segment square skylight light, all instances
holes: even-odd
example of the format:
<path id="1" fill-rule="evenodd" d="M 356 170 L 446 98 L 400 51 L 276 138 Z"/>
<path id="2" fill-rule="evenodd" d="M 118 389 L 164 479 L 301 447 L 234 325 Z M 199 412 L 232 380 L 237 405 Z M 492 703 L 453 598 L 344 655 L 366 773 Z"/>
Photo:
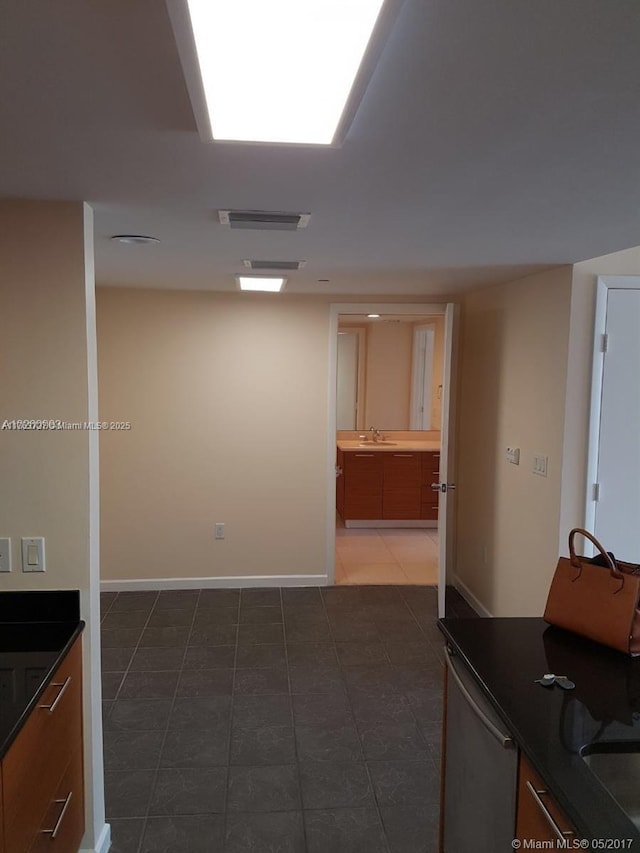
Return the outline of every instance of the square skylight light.
<path id="1" fill-rule="evenodd" d="M 337 132 L 346 115 L 354 116 L 356 106 L 350 103 L 350 94 L 357 98 L 362 96 L 366 82 L 361 66 L 376 25 L 381 28 L 383 6 L 397 10 L 401 0 L 167 0 L 186 77 L 201 135 L 210 139 L 232 141 L 329 145 L 335 142 Z M 366 63 L 368 74 L 373 70 L 372 61 Z"/>
<path id="2" fill-rule="evenodd" d="M 286 281 L 286 277 L 269 277 L 247 276 L 236 276 L 237 280 L 242 291 L 253 291 L 276 292 L 281 291 Z"/>

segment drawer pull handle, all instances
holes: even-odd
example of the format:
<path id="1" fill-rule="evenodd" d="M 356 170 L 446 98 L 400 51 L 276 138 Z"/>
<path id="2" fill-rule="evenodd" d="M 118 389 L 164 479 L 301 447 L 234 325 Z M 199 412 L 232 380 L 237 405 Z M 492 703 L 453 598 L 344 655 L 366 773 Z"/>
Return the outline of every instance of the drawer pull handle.
<path id="1" fill-rule="evenodd" d="M 358 457 L 372 457 L 376 454 L 372 453 L 356 453 L 355 456 Z"/>
<path id="2" fill-rule="evenodd" d="M 566 838 L 574 836 L 574 832 L 570 830 L 563 831 L 557 824 L 547 807 L 542 800 L 540 796 L 548 793 L 545 789 L 538 790 L 532 785 L 530 781 L 526 780 L 526 785 L 533 798 L 558 840 L 564 841 Z"/>
<path id="3" fill-rule="evenodd" d="M 394 457 L 407 458 L 413 458 L 415 454 L 409 453 L 394 453 L 392 454 Z"/>
<path id="4" fill-rule="evenodd" d="M 41 830 L 42 834 L 50 834 L 51 839 L 55 839 L 60 829 L 65 815 L 72 798 L 73 793 L 71 790 L 65 799 L 56 799 L 54 802 L 58 804 L 63 804 L 59 816 L 52 830 Z"/>
<path id="5" fill-rule="evenodd" d="M 53 682 L 51 686 L 55 686 L 61 688 L 53 702 L 49 705 L 40 705 L 39 707 L 52 713 L 56 710 L 55 709 L 70 683 L 72 679 L 71 676 L 68 676 L 63 683 L 57 682 Z"/>

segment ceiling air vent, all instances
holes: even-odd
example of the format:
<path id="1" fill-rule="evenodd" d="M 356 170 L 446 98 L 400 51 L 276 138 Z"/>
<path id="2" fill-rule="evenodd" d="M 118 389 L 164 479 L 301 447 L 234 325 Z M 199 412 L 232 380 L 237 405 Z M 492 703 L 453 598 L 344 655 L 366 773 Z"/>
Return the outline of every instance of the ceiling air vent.
<path id="1" fill-rule="evenodd" d="M 292 271 L 301 269 L 306 263 L 306 261 L 298 261 L 248 260 L 244 260 L 243 263 L 245 267 L 255 271 L 281 271 L 290 270 Z"/>
<path id="2" fill-rule="evenodd" d="M 235 229 L 270 230 L 292 231 L 307 227 L 311 215 L 307 213 L 260 211 L 250 210 L 218 210 L 220 223 Z"/>

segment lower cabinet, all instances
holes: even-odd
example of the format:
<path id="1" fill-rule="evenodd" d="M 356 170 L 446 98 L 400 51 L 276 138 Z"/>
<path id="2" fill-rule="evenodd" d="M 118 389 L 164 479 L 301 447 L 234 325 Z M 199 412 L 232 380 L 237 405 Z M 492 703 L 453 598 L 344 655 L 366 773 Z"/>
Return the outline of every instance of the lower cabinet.
<path id="1" fill-rule="evenodd" d="M 81 642 L 79 637 L 58 669 L 2 761 L 2 807 L 5 853 L 77 853 L 84 831 L 84 787 L 83 782 Z"/>
<path id="2" fill-rule="evenodd" d="M 557 804 L 541 779 L 528 762 L 521 754 L 519 774 L 516 837 L 524 844 L 525 840 L 564 842 L 578 837 L 575 828 Z"/>
<path id="3" fill-rule="evenodd" d="M 438 492 L 432 490 L 431 484 L 439 480 L 439 452 L 368 451 L 365 447 L 362 451 L 337 451 L 337 462 L 336 509 L 344 520 L 420 520 L 438 520 Z"/>

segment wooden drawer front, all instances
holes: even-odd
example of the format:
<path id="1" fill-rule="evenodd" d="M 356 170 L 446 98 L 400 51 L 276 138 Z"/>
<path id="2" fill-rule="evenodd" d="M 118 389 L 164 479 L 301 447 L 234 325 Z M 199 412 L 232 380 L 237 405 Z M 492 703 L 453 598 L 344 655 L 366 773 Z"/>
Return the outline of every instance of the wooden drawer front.
<path id="1" fill-rule="evenodd" d="M 338 449 L 337 454 L 337 468 L 340 469 L 337 473 L 336 482 L 336 508 L 339 514 L 343 517 L 344 511 L 344 492 L 345 488 L 344 461 L 344 452 Z"/>
<path id="2" fill-rule="evenodd" d="M 372 452 L 355 452 L 344 454 L 345 489 L 344 496 L 344 519 L 377 519 L 382 517 L 382 459 L 380 453 Z"/>
<path id="3" fill-rule="evenodd" d="M 385 488 L 383 496 L 383 519 L 420 519 L 420 487 L 406 489 L 395 491 L 389 491 Z"/>
<path id="4" fill-rule="evenodd" d="M 385 452 L 383 460 L 383 471 L 384 491 L 401 491 L 420 488 L 421 480 L 421 453 Z"/>
<path id="5" fill-rule="evenodd" d="M 72 755 L 82 743 L 81 644 L 78 639 L 52 679 L 2 762 L 5 846 L 12 853 L 25 853 L 30 850 L 39 831 L 46 812 Z M 56 702 L 51 711 L 39 706 L 50 706 Z"/>
<path id="6" fill-rule="evenodd" d="M 422 501 L 420 518 L 424 520 L 438 520 L 438 501 L 437 494 L 434 494 L 433 498 L 428 501 Z"/>
<path id="7" fill-rule="evenodd" d="M 422 484 L 428 486 L 433 482 L 439 481 L 440 456 L 440 452 L 422 452 Z"/>
<path id="8" fill-rule="evenodd" d="M 578 837 L 575 829 L 553 798 L 547 791 L 547 787 L 523 756 L 521 754 L 519 773 L 517 819 L 516 835 L 523 843 L 525 839 L 531 839 L 543 841 L 558 841 L 559 837 L 552 825 L 552 820 L 563 837 L 569 839 Z"/>
<path id="9" fill-rule="evenodd" d="M 84 796 L 83 773 L 83 749 L 77 748 L 50 802 L 30 853 L 77 853 L 84 833 Z"/>

